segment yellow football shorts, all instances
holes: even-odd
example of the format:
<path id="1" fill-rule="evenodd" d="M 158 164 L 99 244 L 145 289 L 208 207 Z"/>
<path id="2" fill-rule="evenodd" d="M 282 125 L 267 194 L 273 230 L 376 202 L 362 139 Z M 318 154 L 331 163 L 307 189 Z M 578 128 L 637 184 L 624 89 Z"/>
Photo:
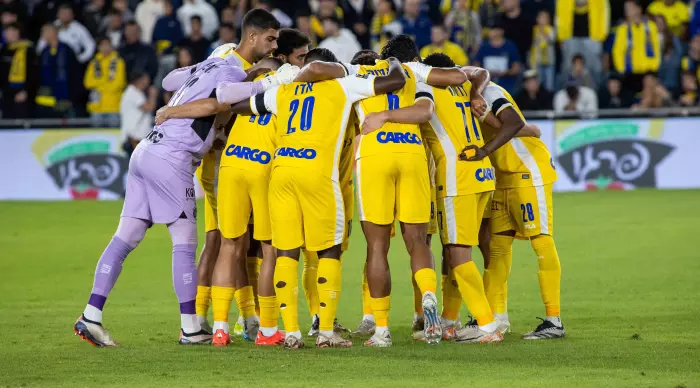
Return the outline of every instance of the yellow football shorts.
<path id="1" fill-rule="evenodd" d="M 543 234 L 553 235 L 553 217 L 552 184 L 548 185 L 501 189 L 496 189 L 493 197 L 491 227 L 492 234 L 511 230 L 515 230 L 517 234 L 527 238 Z"/>
<path id="2" fill-rule="evenodd" d="M 440 235 L 443 245 L 451 244 L 473 246 L 478 245 L 479 241 L 479 232 L 484 213 L 489 199 L 491 195 L 490 191 L 486 192 L 457 196 L 451 196 L 438 199 L 438 221 L 440 225 Z"/>
<path id="3" fill-rule="evenodd" d="M 342 251 L 347 251 L 349 244 L 350 237 L 352 229 L 352 222 L 354 214 L 354 186 L 352 180 L 350 182 L 346 182 L 341 188 L 343 201 L 344 205 L 344 209 L 346 224 L 344 238 L 342 244 Z"/>
<path id="4" fill-rule="evenodd" d="M 305 246 L 308 251 L 321 251 L 342 243 L 345 237 L 345 208 L 339 183 L 318 173 L 299 168 L 279 166 L 273 169 L 269 186 L 270 217 L 272 229 L 272 243 L 275 248 L 283 250 L 288 250 Z"/>
<path id="5" fill-rule="evenodd" d="M 254 227 L 254 240 L 267 241 L 272 239 L 268 202 L 268 195 L 269 175 L 232 167 L 225 166 L 220 168 L 218 188 L 218 210 L 219 228 L 223 237 L 228 238 L 236 238 L 245 234 L 248 229 L 251 212 L 255 214 L 253 223 Z"/>
<path id="6" fill-rule="evenodd" d="M 395 219 L 405 223 L 428 223 L 430 219 L 430 185 L 427 165 L 424 156 L 417 154 L 401 153 L 403 154 L 371 155 L 358 159 L 356 163 L 356 180 L 359 212 L 361 221 L 367 221 L 379 225 L 387 225 L 393 223 Z"/>
<path id="7" fill-rule="evenodd" d="M 196 176 L 200 182 L 204 191 L 204 216 L 205 232 L 213 231 L 218 229 L 217 206 L 217 182 L 218 166 L 216 162 L 217 157 L 215 152 L 211 151 L 204 155 L 202 162 L 195 172 Z"/>

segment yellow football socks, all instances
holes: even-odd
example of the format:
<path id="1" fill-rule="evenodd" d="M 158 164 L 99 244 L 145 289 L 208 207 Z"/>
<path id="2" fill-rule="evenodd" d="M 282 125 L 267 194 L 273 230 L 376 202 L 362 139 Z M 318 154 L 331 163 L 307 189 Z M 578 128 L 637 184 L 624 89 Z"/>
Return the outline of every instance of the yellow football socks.
<path id="1" fill-rule="evenodd" d="M 285 329 L 287 333 L 299 331 L 298 312 L 298 261 L 289 257 L 281 256 L 277 258 L 274 275 L 274 282 L 275 290 L 280 309 L 280 314 L 283 320 Z"/>
<path id="2" fill-rule="evenodd" d="M 260 260 L 256 257 L 247 257 L 246 261 L 247 267 L 248 278 L 249 282 L 252 287 L 254 307 L 255 312 L 259 315 L 259 304 L 257 299 L 258 293 L 257 286 L 258 288 L 258 281 L 260 266 L 258 262 Z"/>
<path id="3" fill-rule="evenodd" d="M 215 322 L 228 322 L 228 317 L 231 304 L 234 297 L 235 289 L 232 287 L 225 287 L 211 286 L 211 293 L 213 316 Z"/>
<path id="4" fill-rule="evenodd" d="M 490 258 L 489 267 L 485 270 L 483 281 L 487 299 L 494 314 L 503 314 L 507 313 L 507 281 L 512 265 L 512 251 L 513 237 L 503 235 L 495 234 L 491 236 L 490 249 Z"/>
<path id="5" fill-rule="evenodd" d="M 548 235 L 541 235 L 531 239 L 531 244 L 538 257 L 538 267 L 539 265 L 538 276 L 542 298 L 546 308 L 546 315 L 549 317 L 556 317 L 560 316 L 560 291 L 561 269 L 560 263 L 557 251 L 552 237 Z"/>
<path id="6" fill-rule="evenodd" d="M 454 278 L 454 274 L 451 268 L 448 275 L 443 275 L 441 284 L 442 288 L 442 293 L 443 307 L 441 317 L 447 320 L 456 321 L 459 316 L 459 312 L 462 302 L 462 298 L 456 285 L 456 281 Z"/>
<path id="7" fill-rule="evenodd" d="M 377 327 L 388 327 L 389 316 L 390 300 L 390 296 L 379 298 L 371 298 L 371 305 Z"/>
<path id="8" fill-rule="evenodd" d="M 211 301 L 211 286 L 198 286 L 197 289 L 196 300 L 195 298 L 196 313 L 198 316 L 207 317 Z"/>
<path id="9" fill-rule="evenodd" d="M 373 313 L 371 305 L 371 301 L 372 299 L 370 295 L 368 283 L 367 278 L 367 267 L 366 263 L 363 270 L 362 281 L 362 301 L 363 315 L 367 316 L 368 315 L 372 315 Z"/>
<path id="10" fill-rule="evenodd" d="M 252 286 L 246 286 L 242 288 L 237 290 L 236 289 L 234 296 L 238 307 L 242 317 L 245 319 L 256 315 L 255 302 L 255 298 Z"/>
<path id="11" fill-rule="evenodd" d="M 272 328 L 277 327 L 278 320 L 280 311 L 277 302 L 276 296 L 259 296 L 260 310 L 260 327 L 267 328 Z"/>
<path id="12" fill-rule="evenodd" d="M 424 268 L 419 270 L 414 274 L 414 278 L 417 285 L 420 291 L 421 297 L 421 301 L 423 295 L 427 292 L 431 292 L 435 295 L 437 288 L 437 278 L 435 270 L 431 268 Z"/>
<path id="13" fill-rule="evenodd" d="M 453 269 L 459 290 L 469 310 L 477 320 L 479 326 L 484 326 L 494 321 L 494 317 L 485 294 L 482 277 L 478 269 L 473 261 L 469 261 L 454 268 Z"/>
<path id="14" fill-rule="evenodd" d="M 319 330 L 324 331 L 333 331 L 334 326 L 334 322 L 341 293 L 341 264 L 340 260 L 334 259 L 320 259 L 318 269 L 318 293 L 320 306 L 319 321 Z"/>
<path id="15" fill-rule="evenodd" d="M 304 250 L 303 253 L 304 259 L 302 275 L 302 284 L 310 315 L 313 316 L 319 313 L 319 291 L 317 287 L 319 260 L 317 253 Z"/>

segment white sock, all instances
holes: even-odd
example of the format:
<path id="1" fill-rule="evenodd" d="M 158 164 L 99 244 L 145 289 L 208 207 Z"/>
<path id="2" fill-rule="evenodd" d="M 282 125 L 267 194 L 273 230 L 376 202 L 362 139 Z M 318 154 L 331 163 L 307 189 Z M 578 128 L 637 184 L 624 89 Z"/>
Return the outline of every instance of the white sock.
<path id="1" fill-rule="evenodd" d="M 181 314 L 181 327 L 185 333 L 190 334 L 198 332 L 202 329 L 197 318 L 196 314 Z"/>
<path id="2" fill-rule="evenodd" d="M 293 332 L 288 332 L 286 333 L 286 337 L 296 337 L 297 339 L 301 339 L 302 337 L 301 332 L 298 330 Z"/>
<path id="3" fill-rule="evenodd" d="M 375 322 L 375 318 L 374 318 L 373 314 L 366 314 L 364 315 L 363 316 L 363 320 L 372 321 L 370 322 Z"/>
<path id="4" fill-rule="evenodd" d="M 388 327 L 384 326 L 377 326 L 375 329 L 375 335 L 382 336 L 384 336 L 389 333 L 389 331 Z"/>
<path id="5" fill-rule="evenodd" d="M 260 327 L 260 331 L 261 331 L 263 336 L 269 337 L 273 335 L 278 331 L 278 327 L 276 325 L 275 327 L 269 328 L 264 327 Z"/>
<path id="6" fill-rule="evenodd" d="M 546 320 L 550 322 L 559 327 L 563 326 L 562 325 L 561 320 L 559 316 L 546 316 Z"/>
<path id="7" fill-rule="evenodd" d="M 441 322 L 443 325 L 444 326 L 448 327 L 453 326 L 455 325 L 456 321 L 452 320 L 444 319 L 446 318 L 441 318 Z"/>
<path id="8" fill-rule="evenodd" d="M 87 320 L 101 323 L 102 321 L 102 310 L 98 309 L 98 308 L 88 304 L 85 309 L 83 314 Z"/>
<path id="9" fill-rule="evenodd" d="M 197 319 L 200 326 L 204 326 L 209 324 L 208 323 L 207 316 L 203 316 L 197 315 Z"/>
<path id="10" fill-rule="evenodd" d="M 488 324 L 483 326 L 479 326 L 479 329 L 488 333 L 492 333 L 496 331 L 498 327 L 498 325 L 495 320 L 494 321 Z"/>
<path id="11" fill-rule="evenodd" d="M 329 338 L 333 336 L 334 332 L 333 330 L 320 330 L 319 334 Z"/>
<path id="12" fill-rule="evenodd" d="M 214 333 L 218 330 L 222 330 L 226 333 L 228 334 L 230 330 L 230 327 L 228 322 L 222 321 L 215 321 L 212 329 Z"/>
<path id="13" fill-rule="evenodd" d="M 494 317 L 499 320 L 502 321 L 509 321 L 508 312 L 500 314 L 498 313 L 494 313 Z"/>

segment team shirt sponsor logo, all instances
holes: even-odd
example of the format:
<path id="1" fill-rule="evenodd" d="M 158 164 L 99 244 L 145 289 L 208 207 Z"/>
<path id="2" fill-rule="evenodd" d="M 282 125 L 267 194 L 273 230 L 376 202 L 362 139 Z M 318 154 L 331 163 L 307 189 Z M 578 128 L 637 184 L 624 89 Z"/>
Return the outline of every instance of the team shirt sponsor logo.
<path id="1" fill-rule="evenodd" d="M 228 156 L 233 156 L 242 159 L 248 160 L 259 163 L 264 165 L 268 164 L 271 160 L 271 156 L 268 152 L 257 149 L 252 149 L 248 147 L 231 144 L 226 148 L 225 155 Z"/>
<path id="2" fill-rule="evenodd" d="M 296 158 L 301 159 L 306 159 L 310 160 L 314 159 L 317 155 L 316 150 L 309 148 L 300 148 L 298 149 L 290 147 L 284 147 L 276 149 L 275 156 Z"/>
<path id="3" fill-rule="evenodd" d="M 399 144 L 400 143 L 407 144 L 411 144 L 422 145 L 423 143 L 417 134 L 409 132 L 390 132 L 382 131 L 378 132 L 376 137 L 378 142 L 382 144 L 391 143 Z"/>
<path id="4" fill-rule="evenodd" d="M 475 178 L 480 182 L 489 181 L 493 181 L 495 178 L 494 173 L 494 169 L 492 168 L 480 168 L 476 170 L 475 174 Z"/>

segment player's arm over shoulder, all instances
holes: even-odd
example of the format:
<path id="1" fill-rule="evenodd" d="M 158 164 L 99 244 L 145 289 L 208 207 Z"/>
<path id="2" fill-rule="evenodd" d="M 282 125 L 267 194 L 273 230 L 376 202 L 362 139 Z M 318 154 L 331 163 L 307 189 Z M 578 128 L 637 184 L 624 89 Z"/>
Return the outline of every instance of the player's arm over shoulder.
<path id="1" fill-rule="evenodd" d="M 340 63 L 317 61 L 313 61 L 303 67 L 293 82 L 318 82 L 326 80 L 341 78 L 352 74 L 346 64 Z"/>
<path id="2" fill-rule="evenodd" d="M 403 64 L 413 72 L 416 78 L 416 82 L 423 82 L 433 86 L 445 87 L 450 86 L 456 86 L 461 85 L 468 80 L 466 73 L 459 68 L 442 68 L 434 67 L 418 62 L 408 62 Z"/>
<path id="3" fill-rule="evenodd" d="M 218 102 L 216 98 L 207 98 L 190 102 L 182 105 L 172 106 L 164 106 L 157 111 L 155 123 L 158 125 L 169 119 L 186 118 L 198 118 L 211 116 L 220 113 L 228 111 L 231 107 L 227 104 L 222 104 Z"/>

